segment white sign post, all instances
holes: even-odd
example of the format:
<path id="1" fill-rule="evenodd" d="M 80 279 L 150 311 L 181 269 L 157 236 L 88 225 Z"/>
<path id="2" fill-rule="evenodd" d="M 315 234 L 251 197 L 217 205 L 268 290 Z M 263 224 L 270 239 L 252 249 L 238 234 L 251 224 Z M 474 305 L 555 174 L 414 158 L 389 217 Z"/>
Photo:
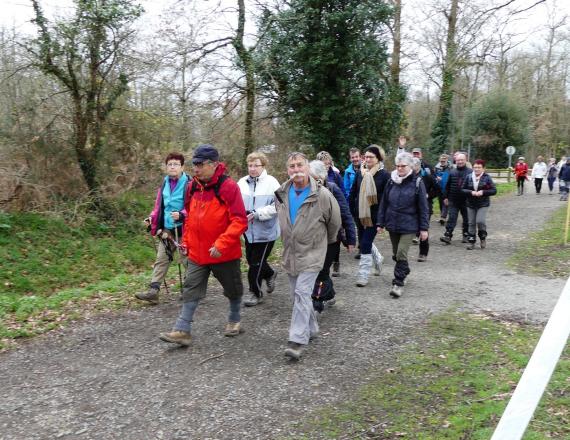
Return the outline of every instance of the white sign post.
<path id="1" fill-rule="evenodd" d="M 516 150 L 514 146 L 508 146 L 506 149 L 506 153 L 508 156 L 508 166 L 509 170 L 508 175 L 508 181 L 510 184 L 510 169 L 512 165 L 512 156 L 515 154 Z"/>

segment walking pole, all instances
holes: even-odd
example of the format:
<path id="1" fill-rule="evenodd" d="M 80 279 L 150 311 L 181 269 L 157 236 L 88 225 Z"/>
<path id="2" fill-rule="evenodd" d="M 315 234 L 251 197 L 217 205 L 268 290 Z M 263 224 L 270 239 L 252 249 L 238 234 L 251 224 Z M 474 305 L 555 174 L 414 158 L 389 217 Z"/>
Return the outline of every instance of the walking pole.
<path id="1" fill-rule="evenodd" d="M 568 246 L 568 228 L 570 225 L 570 196 L 566 202 L 566 225 L 564 229 L 564 246 Z"/>
<path id="2" fill-rule="evenodd" d="M 180 260 L 182 256 L 181 255 L 181 251 L 179 246 L 177 246 L 178 254 L 178 270 L 179 274 L 180 292 L 182 298 L 183 290 L 183 286 L 181 269 L 181 265 Z M 176 224 L 174 228 L 175 232 L 175 238 L 177 243 L 179 243 L 178 234 L 178 230 L 176 226 Z"/>
<path id="3" fill-rule="evenodd" d="M 149 233 L 149 237 L 153 245 L 153 247 L 155 251 L 155 255 L 159 254 L 158 253 L 158 248 L 156 243 L 152 235 L 153 234 L 150 234 L 151 229 L 151 225 L 149 224 L 147 227 L 147 232 Z M 169 292 L 166 280 L 166 278 L 163 279 L 165 289 L 167 294 L 168 296 L 169 294 Z M 154 269 L 154 264 L 153 267 Z"/>

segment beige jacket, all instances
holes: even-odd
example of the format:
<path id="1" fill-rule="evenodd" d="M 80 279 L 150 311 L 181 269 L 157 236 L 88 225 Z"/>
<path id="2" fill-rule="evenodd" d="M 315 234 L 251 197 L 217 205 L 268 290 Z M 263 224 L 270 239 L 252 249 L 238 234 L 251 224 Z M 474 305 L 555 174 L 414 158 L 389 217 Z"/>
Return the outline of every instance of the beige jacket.
<path id="1" fill-rule="evenodd" d="M 292 184 L 291 180 L 287 181 L 275 192 L 276 198 L 276 207 L 280 224 L 283 247 L 282 263 L 284 268 L 289 275 L 296 276 L 302 272 L 319 272 L 323 266 L 327 250 L 327 245 L 336 241 L 338 232 L 341 226 L 341 218 L 339 204 L 329 190 L 322 186 L 314 179 L 310 177 L 310 192 L 297 213 L 295 224 L 292 226 L 289 211 L 289 190 Z"/>

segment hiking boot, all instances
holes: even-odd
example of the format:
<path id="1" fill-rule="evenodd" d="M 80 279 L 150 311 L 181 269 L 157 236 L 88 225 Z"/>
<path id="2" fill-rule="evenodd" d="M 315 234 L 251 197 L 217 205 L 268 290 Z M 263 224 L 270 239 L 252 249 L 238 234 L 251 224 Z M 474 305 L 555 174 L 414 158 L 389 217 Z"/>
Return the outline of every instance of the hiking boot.
<path id="1" fill-rule="evenodd" d="M 444 218 L 440 218 L 439 221 L 440 225 L 443 225 L 441 226 L 445 225 L 446 220 Z"/>
<path id="2" fill-rule="evenodd" d="M 239 335 L 242 331 L 240 324 L 240 322 L 228 322 L 225 327 L 224 331 L 224 335 L 229 337 L 233 337 Z"/>
<path id="3" fill-rule="evenodd" d="M 414 245 L 418 245 L 420 240 L 419 239 L 418 237 L 414 237 L 412 240 L 412 242 Z"/>
<path id="4" fill-rule="evenodd" d="M 421 255 L 421 253 L 418 257 L 417 261 L 420 262 L 426 262 L 427 260 L 427 255 Z"/>
<path id="5" fill-rule="evenodd" d="M 275 289 L 276 285 L 276 281 L 277 273 L 278 272 L 274 271 L 273 275 L 266 279 L 267 289 L 267 293 L 272 293 Z"/>
<path id="6" fill-rule="evenodd" d="M 191 342 L 191 336 L 189 333 L 181 331 L 175 331 L 177 330 L 167 333 L 161 333 L 158 337 L 163 341 L 178 344 L 182 346 L 189 346 Z"/>
<path id="7" fill-rule="evenodd" d="M 335 277 L 339 277 L 340 275 L 340 262 L 333 262 L 333 267 L 332 276 Z"/>
<path id="8" fill-rule="evenodd" d="M 480 245 L 481 249 L 485 249 L 486 247 L 486 239 L 481 239 L 480 241 Z"/>
<path id="9" fill-rule="evenodd" d="M 262 297 L 258 297 L 255 293 L 251 292 L 249 292 L 246 296 L 243 302 L 244 306 L 250 307 L 255 306 L 263 302 L 263 298 Z"/>
<path id="10" fill-rule="evenodd" d="M 158 304 L 159 302 L 159 288 L 151 287 L 150 287 L 148 291 L 135 294 L 135 297 L 140 300 L 146 301 L 152 304 Z"/>
<path id="11" fill-rule="evenodd" d="M 466 247 L 467 250 L 473 250 L 475 247 L 475 243 L 469 243 Z"/>
<path id="12" fill-rule="evenodd" d="M 303 350 L 303 346 L 304 345 L 289 341 L 288 346 L 285 350 L 284 355 L 294 360 L 298 360 L 301 358 Z"/>
<path id="13" fill-rule="evenodd" d="M 355 259 L 359 260 L 361 258 L 361 254 L 360 252 L 358 253 L 354 256 L 354 260 Z"/>
<path id="14" fill-rule="evenodd" d="M 451 244 L 451 237 L 447 235 L 443 235 L 445 236 L 440 237 L 440 241 L 444 242 L 446 244 Z"/>
<path id="15" fill-rule="evenodd" d="M 403 291 L 402 287 L 394 284 L 391 289 L 389 293 L 391 297 L 398 298 L 402 296 Z"/>

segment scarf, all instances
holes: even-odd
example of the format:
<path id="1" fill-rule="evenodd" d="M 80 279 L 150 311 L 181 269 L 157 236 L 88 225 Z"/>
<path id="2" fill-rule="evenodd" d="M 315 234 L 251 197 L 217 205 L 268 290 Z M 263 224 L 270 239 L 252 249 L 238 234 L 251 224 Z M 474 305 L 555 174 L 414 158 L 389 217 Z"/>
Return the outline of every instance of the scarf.
<path id="1" fill-rule="evenodd" d="M 359 219 L 363 227 L 370 227 L 374 226 L 372 220 L 370 207 L 373 205 L 378 204 L 378 196 L 374 176 L 377 172 L 383 168 L 383 164 L 380 162 L 369 170 L 363 166 L 361 166 L 360 170 L 362 177 L 362 181 L 360 186 L 358 208 Z"/>
<path id="2" fill-rule="evenodd" d="M 405 179 L 412 174 L 412 170 L 409 170 L 407 174 L 405 176 L 401 177 L 398 175 L 397 170 L 393 170 L 391 174 L 391 180 L 396 184 L 400 185 L 403 181 Z"/>
<path id="3" fill-rule="evenodd" d="M 478 187 L 479 183 L 480 180 L 483 175 L 483 173 L 481 173 L 478 179 L 476 175 L 475 176 L 475 172 L 472 173 L 472 178 L 474 191 L 478 191 Z"/>

